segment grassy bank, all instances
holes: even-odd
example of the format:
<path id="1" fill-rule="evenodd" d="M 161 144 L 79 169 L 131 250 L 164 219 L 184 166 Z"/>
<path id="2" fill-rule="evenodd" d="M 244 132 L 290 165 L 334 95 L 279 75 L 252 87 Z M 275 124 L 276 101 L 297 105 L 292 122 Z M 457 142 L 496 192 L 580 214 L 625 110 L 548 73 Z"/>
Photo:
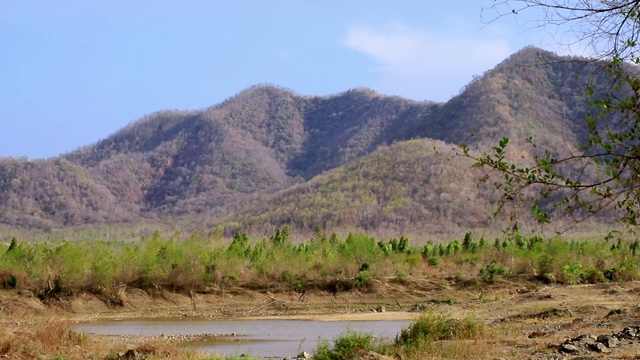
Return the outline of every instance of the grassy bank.
<path id="1" fill-rule="evenodd" d="M 413 246 L 407 237 L 379 240 L 364 234 L 350 234 L 344 238 L 319 232 L 307 241 L 294 245 L 287 227 L 268 238 L 249 238 L 246 234 L 238 233 L 231 239 L 211 238 L 195 233 L 185 237 L 175 235 L 164 239 L 159 233 L 136 242 L 106 241 L 74 241 L 32 242 L 15 239 L 4 249 L 0 249 L 0 288 L 31 291 L 43 300 L 86 292 L 101 296 L 110 305 L 125 305 L 124 293 L 126 288 L 162 289 L 184 293 L 222 291 L 232 286 L 277 291 L 294 291 L 302 295 L 310 288 L 334 292 L 371 289 L 375 281 L 401 280 L 408 276 L 450 276 L 473 285 L 493 282 L 500 277 L 513 275 L 534 277 L 542 281 L 564 284 L 597 283 L 615 281 L 636 280 L 640 278 L 640 242 L 616 240 L 582 241 L 523 236 L 517 233 L 494 239 L 474 239 L 470 232 L 463 238 L 437 244 L 429 242 L 420 246 Z"/>

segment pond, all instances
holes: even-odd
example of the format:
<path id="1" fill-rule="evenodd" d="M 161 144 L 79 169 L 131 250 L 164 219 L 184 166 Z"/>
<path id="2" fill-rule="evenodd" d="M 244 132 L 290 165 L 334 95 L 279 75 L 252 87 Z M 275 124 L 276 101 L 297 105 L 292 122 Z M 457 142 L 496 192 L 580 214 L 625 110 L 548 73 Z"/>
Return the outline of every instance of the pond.
<path id="1" fill-rule="evenodd" d="M 206 341 L 187 342 L 185 346 L 203 352 L 228 355 L 248 354 L 257 357 L 293 357 L 303 351 L 311 353 L 317 346 L 319 339 L 331 340 L 349 330 L 361 333 L 369 333 L 378 338 L 394 338 L 399 331 L 410 324 L 411 320 L 367 320 L 345 321 L 287 320 L 280 319 L 272 320 L 239 320 L 154 319 L 150 320 L 112 320 L 80 324 L 75 327 L 75 331 L 108 335 L 134 335 L 157 336 L 169 334 L 174 335 L 223 334 Z"/>

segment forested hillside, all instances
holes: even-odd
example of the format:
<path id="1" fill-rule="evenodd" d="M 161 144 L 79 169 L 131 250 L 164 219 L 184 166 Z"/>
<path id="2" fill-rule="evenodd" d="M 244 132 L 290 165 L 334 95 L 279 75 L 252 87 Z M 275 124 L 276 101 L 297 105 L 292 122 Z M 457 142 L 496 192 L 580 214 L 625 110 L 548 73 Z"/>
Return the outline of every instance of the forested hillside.
<path id="1" fill-rule="evenodd" d="M 472 81 L 459 94 L 446 103 L 421 102 L 380 94 L 368 89 L 356 89 L 329 96 L 304 96 L 276 86 L 254 86 L 208 109 L 193 111 L 163 111 L 146 116 L 98 142 L 52 159 L 30 161 L 10 158 L 0 159 L 0 221 L 5 224 L 37 227 L 149 220 L 178 216 L 205 219 L 207 223 L 232 222 L 241 226 L 279 226 L 286 224 L 308 228 L 322 227 L 391 228 L 395 229 L 458 226 L 487 226 L 496 198 L 486 187 L 477 186 L 478 172 L 465 157 L 455 156 L 451 149 L 462 143 L 485 150 L 506 135 L 512 139 L 514 153 L 529 159 L 535 151 L 525 146 L 524 138 L 530 136 L 559 154 L 577 150 L 587 131 L 583 121 L 588 111 L 586 85 L 590 79 L 598 92 L 607 90 L 605 78 L 591 78 L 598 62 L 559 56 L 539 49 L 527 47 Z"/>
<path id="2" fill-rule="evenodd" d="M 482 145 L 495 145 L 499 139 L 506 136 L 520 145 L 527 136 L 534 136 L 538 144 L 563 152 L 566 147 L 573 148 L 585 140 L 587 128 L 583 122 L 590 110 L 587 89 L 591 85 L 597 93 L 607 91 L 609 83 L 605 77 L 592 78 L 602 64 L 588 59 L 558 56 L 549 52 L 535 48 L 526 48 L 510 57 L 494 68 L 475 78 L 460 94 L 441 106 L 425 121 L 418 123 L 418 127 L 410 130 L 414 135 L 441 140 L 455 144 Z"/>
<path id="3" fill-rule="evenodd" d="M 293 186 L 274 196 L 267 197 L 232 217 L 237 222 L 253 227 L 289 224 L 297 228 L 310 229 L 358 228 L 368 230 L 383 228 L 403 233 L 418 229 L 422 229 L 434 233 L 457 227 L 480 228 L 489 226 L 496 195 L 490 187 L 485 185 L 478 186 L 477 181 L 482 175 L 481 169 L 473 167 L 471 161 L 459 157 L 451 145 L 438 140 L 416 139 L 381 147 L 369 154 L 324 174 L 315 177 L 307 182 Z"/>

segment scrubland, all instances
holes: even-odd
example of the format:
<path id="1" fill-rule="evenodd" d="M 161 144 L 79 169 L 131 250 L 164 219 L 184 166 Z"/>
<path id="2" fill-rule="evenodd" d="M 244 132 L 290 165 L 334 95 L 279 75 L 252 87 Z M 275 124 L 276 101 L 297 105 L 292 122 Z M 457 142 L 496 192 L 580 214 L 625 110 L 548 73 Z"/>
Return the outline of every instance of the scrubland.
<path id="1" fill-rule="evenodd" d="M 586 333 L 603 334 L 634 323 L 640 316 L 637 307 L 640 241 L 617 238 L 579 240 L 520 235 L 517 228 L 501 237 L 487 239 L 467 233 L 462 239 L 416 245 L 406 236 L 382 240 L 357 232 L 344 237 L 319 231 L 306 241 L 292 242 L 289 229 L 285 227 L 268 237 L 255 238 L 238 232 L 231 240 L 194 233 L 187 236 L 154 234 L 136 241 L 64 241 L 34 242 L 15 238 L 0 251 L 0 310 L 3 326 L 0 336 L 0 356 L 19 359 L 53 358 L 62 359 L 119 359 L 129 355 L 139 358 L 168 358 L 199 359 L 216 357 L 181 350 L 178 344 L 152 338 L 120 339 L 74 332 L 73 322 L 105 318 L 174 316 L 215 318 L 273 316 L 351 316 L 385 310 L 388 317 L 412 315 L 416 320 L 392 341 L 382 342 L 368 334 L 347 332 L 318 346 L 314 359 L 356 359 L 393 358 L 412 359 L 553 358 L 565 339 Z M 614 354 L 632 359 L 640 353 L 634 344 L 614 350 Z"/>

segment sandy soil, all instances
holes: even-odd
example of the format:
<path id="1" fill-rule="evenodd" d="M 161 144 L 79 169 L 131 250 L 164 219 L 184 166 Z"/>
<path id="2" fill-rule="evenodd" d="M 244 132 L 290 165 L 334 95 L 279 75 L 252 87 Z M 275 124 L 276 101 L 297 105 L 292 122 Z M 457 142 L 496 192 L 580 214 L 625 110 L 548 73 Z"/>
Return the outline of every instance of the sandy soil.
<path id="1" fill-rule="evenodd" d="M 566 286 L 546 284 L 524 279 L 513 278 L 493 284 L 469 285 L 452 279 L 437 281 L 419 278 L 400 281 L 377 282 L 366 291 L 354 290 L 335 294 L 311 289 L 302 297 L 293 292 L 272 292 L 265 290 L 232 289 L 224 292 L 214 289 L 208 294 L 179 294 L 163 291 L 152 293 L 137 289 L 126 289 L 124 306 L 108 306 L 98 297 L 87 293 L 64 299 L 52 299 L 47 305 L 27 291 L 0 291 L 0 325 L 11 328 L 28 327 L 34 317 L 55 316 L 74 321 L 88 321 L 102 319 L 188 317 L 209 318 L 285 318 L 327 320 L 412 319 L 427 311 L 458 318 L 470 315 L 495 325 L 496 331 L 500 334 L 493 344 L 491 358 L 569 359 L 589 356 L 600 359 L 640 359 L 640 338 L 623 342 L 602 352 L 589 348 L 588 342 L 594 343 L 597 337 L 619 332 L 626 327 L 640 325 L 640 283 L 635 282 Z M 581 335 L 594 335 L 572 354 L 561 350 L 563 342 Z"/>

